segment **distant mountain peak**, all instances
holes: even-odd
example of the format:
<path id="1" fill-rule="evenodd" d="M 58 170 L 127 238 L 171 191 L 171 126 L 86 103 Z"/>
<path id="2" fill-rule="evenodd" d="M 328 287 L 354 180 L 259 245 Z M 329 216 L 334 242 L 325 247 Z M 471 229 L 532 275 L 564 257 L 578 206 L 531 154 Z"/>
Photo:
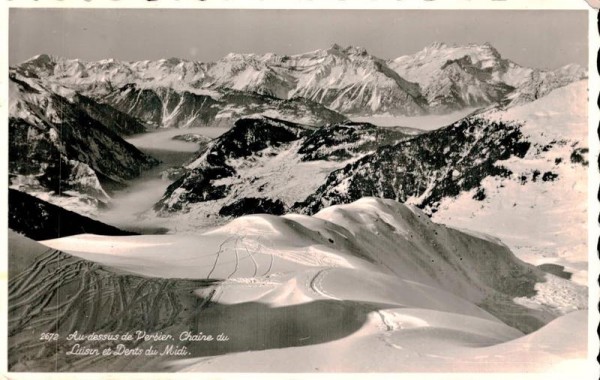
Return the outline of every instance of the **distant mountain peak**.
<path id="1" fill-rule="evenodd" d="M 47 54 L 43 53 L 35 56 L 23 62 L 23 66 L 24 65 L 31 67 L 47 68 L 52 67 L 57 63 L 60 59 L 54 56 Z"/>
<path id="2" fill-rule="evenodd" d="M 343 47 L 340 45 L 336 43 L 333 43 L 330 48 L 330 50 L 336 50 L 340 51 L 343 50 Z"/>
<path id="3" fill-rule="evenodd" d="M 438 41 L 434 42 L 428 46 L 429 49 L 433 49 L 438 50 L 447 48 L 448 46 L 445 42 L 441 42 Z"/>
<path id="4" fill-rule="evenodd" d="M 489 42 L 486 41 L 481 45 L 480 46 L 490 51 L 494 57 L 498 58 L 499 60 L 501 57 L 501 56 L 497 49 Z"/>
<path id="5" fill-rule="evenodd" d="M 42 62 L 47 63 L 55 61 L 55 57 L 45 53 L 43 53 L 38 55 L 37 55 L 25 61 L 26 62 Z"/>
<path id="6" fill-rule="evenodd" d="M 166 59 L 161 59 L 159 62 L 167 66 L 176 66 L 186 61 L 179 58 L 173 57 Z"/>
<path id="7" fill-rule="evenodd" d="M 363 56 L 368 55 L 368 53 L 366 49 L 362 47 L 358 46 L 354 46 L 350 45 L 346 47 L 344 47 L 336 43 L 335 43 L 326 51 L 332 53 L 339 53 L 345 55 L 354 55 Z"/>
<path id="8" fill-rule="evenodd" d="M 459 44 L 457 43 L 451 43 L 436 41 L 425 47 L 422 51 L 434 51 L 454 49 L 477 49 L 486 50 L 491 52 L 495 55 L 499 57 L 500 55 L 497 50 L 490 42 L 478 43 L 475 42 Z"/>
<path id="9" fill-rule="evenodd" d="M 222 58 L 220 59 L 223 61 L 240 60 L 248 57 L 247 56 L 247 55 L 239 53 L 230 52 Z"/>

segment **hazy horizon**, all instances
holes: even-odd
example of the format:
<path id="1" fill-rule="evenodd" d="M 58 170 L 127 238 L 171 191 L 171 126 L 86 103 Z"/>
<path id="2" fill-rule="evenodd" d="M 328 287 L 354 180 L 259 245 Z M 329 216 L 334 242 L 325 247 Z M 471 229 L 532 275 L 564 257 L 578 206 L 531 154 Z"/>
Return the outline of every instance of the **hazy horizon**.
<path id="1" fill-rule="evenodd" d="M 200 10 L 80 9 L 33 9 L 11 8 L 9 15 L 9 65 L 15 65 L 41 53 L 87 61 L 111 58 L 124 61 L 154 60 L 174 57 L 189 60 L 208 62 L 216 61 L 229 53 L 272 53 L 290 55 L 327 48 L 336 43 L 342 46 L 361 46 L 377 57 L 388 59 L 414 53 L 436 41 L 450 44 L 489 43 L 497 49 L 503 57 L 525 66 L 552 69 L 571 63 L 588 66 L 587 39 L 587 11 L 555 11 L 419 10 Z"/>

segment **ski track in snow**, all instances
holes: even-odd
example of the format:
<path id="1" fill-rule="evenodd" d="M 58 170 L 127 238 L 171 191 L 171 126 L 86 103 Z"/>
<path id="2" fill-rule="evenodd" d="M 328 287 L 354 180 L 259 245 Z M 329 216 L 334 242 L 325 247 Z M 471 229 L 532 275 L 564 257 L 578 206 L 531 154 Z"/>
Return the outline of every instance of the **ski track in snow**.
<path id="1" fill-rule="evenodd" d="M 215 254 L 216 257 L 213 265 L 211 270 L 210 271 L 207 276 L 207 279 L 210 279 L 213 273 L 217 267 L 217 264 L 221 255 L 221 253 L 226 249 L 222 248 L 228 243 L 236 238 L 235 236 L 231 236 L 224 241 L 220 244 L 218 250 Z"/>
<path id="2" fill-rule="evenodd" d="M 342 299 L 336 297 L 327 292 L 323 286 L 323 281 L 326 276 L 331 269 L 320 269 L 313 275 L 308 284 L 308 288 L 318 295 L 331 299 L 341 301 Z"/>

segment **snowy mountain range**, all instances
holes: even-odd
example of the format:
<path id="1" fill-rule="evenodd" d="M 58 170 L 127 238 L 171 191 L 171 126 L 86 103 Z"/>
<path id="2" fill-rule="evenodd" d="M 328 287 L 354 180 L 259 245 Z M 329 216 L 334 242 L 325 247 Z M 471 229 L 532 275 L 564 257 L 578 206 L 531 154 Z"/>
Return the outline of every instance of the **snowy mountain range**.
<path id="1" fill-rule="evenodd" d="M 205 102 L 218 101 L 224 89 L 266 95 L 279 99 L 304 98 L 346 115 L 384 114 L 401 115 L 416 115 L 430 113 L 443 113 L 468 108 L 535 100 L 553 89 L 587 77 L 587 70 L 576 65 L 570 65 L 554 70 L 544 70 L 524 67 L 502 57 L 498 51 L 489 44 L 450 45 L 435 43 L 414 54 L 388 60 L 376 57 L 359 47 L 342 47 L 336 44 L 329 48 L 292 56 L 272 54 L 229 54 L 216 62 L 207 63 L 188 61 L 174 58 L 155 61 L 123 62 L 110 59 L 94 62 L 39 55 L 17 66 L 25 76 L 34 75 L 54 83 L 58 83 L 96 99 L 114 105 L 121 93 L 129 88 L 156 92 L 161 101 L 151 104 L 181 104 L 176 100 L 165 100 L 163 92 L 202 96 Z M 146 119 L 160 126 L 178 126 L 186 123 L 169 124 L 168 120 Z"/>

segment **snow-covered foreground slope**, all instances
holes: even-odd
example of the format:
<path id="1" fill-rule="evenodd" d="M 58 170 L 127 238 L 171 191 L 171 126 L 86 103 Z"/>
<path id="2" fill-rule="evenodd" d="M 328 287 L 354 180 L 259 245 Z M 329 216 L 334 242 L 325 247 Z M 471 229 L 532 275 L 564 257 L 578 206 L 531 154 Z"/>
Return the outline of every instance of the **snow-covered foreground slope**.
<path id="1" fill-rule="evenodd" d="M 167 328 L 183 329 L 188 328 L 190 315 L 180 311 L 194 309 L 201 300 L 191 292 L 208 285 L 210 281 L 150 278 L 127 275 L 49 248 L 9 230 L 8 235 L 9 266 L 8 271 L 8 331 L 6 340 L 8 349 L 7 364 L 10 372 L 56 372 L 89 371 L 106 372 L 122 370 L 126 367 L 142 371 L 150 366 L 146 359 L 128 355 L 114 356 L 108 361 L 105 356 L 68 353 L 87 343 L 80 333 L 89 334 L 115 335 L 140 331 L 161 331 Z M 115 341 L 95 340 L 86 347 L 101 350 L 106 348 L 117 349 Z M 143 340 L 129 345 L 126 349 L 148 348 L 150 344 L 143 346 Z M 40 338 L 50 333 L 57 339 L 49 342 Z M 68 339 L 69 334 L 78 335 L 77 339 Z"/>
<path id="2" fill-rule="evenodd" d="M 500 111 L 490 111 L 480 117 L 498 121 L 517 121 L 522 123 L 521 131 L 525 139 L 531 142 L 532 146 L 523 158 L 512 157 L 501 164 L 513 173 L 507 177 L 489 177 L 482 181 L 480 189 L 462 193 L 457 198 L 444 198 L 432 220 L 456 227 L 486 232 L 500 238 L 522 259 L 535 264 L 553 263 L 565 266 L 567 271 L 574 273 L 573 280 L 582 284 L 587 284 L 587 182 L 588 178 L 587 153 L 587 83 L 581 81 L 556 90 L 534 102 Z M 478 191 L 484 198 L 477 202 L 473 198 Z"/>
<path id="3" fill-rule="evenodd" d="M 550 372 L 554 375 L 587 376 L 593 369 L 586 361 L 586 312 L 580 311 L 558 318 L 534 333 L 500 344 L 494 344 L 484 347 L 464 336 L 452 332 L 454 328 L 464 328 L 466 324 L 473 323 L 473 319 L 464 317 L 453 319 L 450 314 L 429 312 L 430 321 L 448 321 L 433 328 L 422 319 L 424 313 L 414 309 L 400 309 L 405 316 L 396 329 L 391 329 L 384 333 L 372 334 L 373 328 L 364 327 L 351 336 L 344 339 L 313 346 L 292 347 L 264 352 L 251 351 L 199 360 L 183 360 L 173 363 L 170 367 L 187 372 L 205 371 L 284 372 L 324 371 L 347 372 L 360 368 L 370 371 L 397 372 L 401 371 L 434 372 L 529 372 Z M 452 322 L 452 329 L 445 330 L 442 326 Z M 478 326 L 470 325 L 474 330 L 483 325 L 477 320 Z M 497 326 L 488 325 L 483 328 L 492 328 Z M 289 358 L 303 358 L 303 360 L 293 360 Z"/>
<path id="4" fill-rule="evenodd" d="M 252 215 L 238 218 L 223 226 L 203 234 L 117 237 L 82 235 L 42 242 L 47 246 L 102 265 L 106 270 L 151 278 L 184 278 L 192 280 L 216 280 L 220 282 L 196 291 L 198 298 L 211 297 L 208 306 L 190 313 L 199 313 L 195 320 L 203 334 L 226 333 L 231 340 L 225 342 L 188 344 L 189 358 L 153 363 L 164 369 L 212 371 L 444 371 L 547 370 L 561 360 L 585 358 L 586 337 L 565 333 L 572 322 L 583 323 L 586 319 L 584 312 L 561 319 L 531 335 L 523 336 L 566 312 L 586 308 L 586 289 L 567 281 L 552 277 L 551 285 L 565 288 L 570 294 L 568 305 L 557 305 L 560 300 L 531 300 L 537 286 L 548 278 L 542 271 L 519 260 L 498 240 L 489 236 L 468 234 L 433 223 L 418 209 L 388 200 L 365 198 L 351 204 L 327 208 L 312 216 L 292 214 L 284 216 Z M 568 337 L 558 342 L 546 337 L 560 331 Z M 529 304 L 513 302 L 514 297 L 529 299 Z M 528 359 L 515 364 L 515 352 Z"/>

